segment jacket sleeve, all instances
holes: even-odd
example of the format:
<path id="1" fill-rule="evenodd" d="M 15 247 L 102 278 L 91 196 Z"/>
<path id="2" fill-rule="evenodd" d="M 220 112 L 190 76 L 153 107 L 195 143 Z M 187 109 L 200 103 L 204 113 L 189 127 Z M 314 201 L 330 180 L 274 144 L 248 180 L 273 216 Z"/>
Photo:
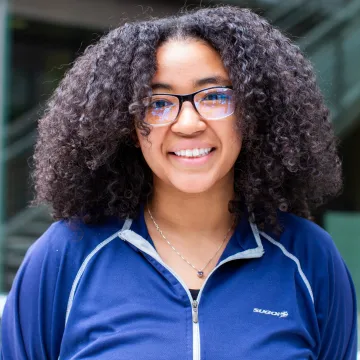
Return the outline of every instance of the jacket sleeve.
<path id="1" fill-rule="evenodd" d="M 59 313 L 54 312 L 54 303 L 60 304 L 61 300 L 57 298 L 58 290 L 59 259 L 58 250 L 51 247 L 51 238 L 54 232 L 52 227 L 29 249 L 21 266 L 15 278 L 13 285 L 6 302 L 3 314 L 1 330 L 2 334 L 1 360 L 35 360 L 56 359 L 61 335 L 56 333 L 63 330 L 63 320 L 65 316 L 58 305 L 55 305 Z"/>
<path id="2" fill-rule="evenodd" d="M 329 301 L 323 322 L 320 351 L 318 360 L 356 360 L 357 356 L 357 322 L 356 299 L 354 286 L 349 272 L 338 252 L 333 253 L 328 265 L 329 280 L 328 291 L 324 289 L 327 294 Z"/>

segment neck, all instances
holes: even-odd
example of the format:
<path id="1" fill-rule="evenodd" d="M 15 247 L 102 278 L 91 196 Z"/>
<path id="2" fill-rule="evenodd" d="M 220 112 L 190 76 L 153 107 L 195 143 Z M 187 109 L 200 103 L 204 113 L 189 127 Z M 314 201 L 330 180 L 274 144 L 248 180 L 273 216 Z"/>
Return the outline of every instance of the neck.
<path id="1" fill-rule="evenodd" d="M 197 194 L 190 194 L 181 192 L 174 188 L 169 186 L 158 180 L 154 179 L 154 190 L 152 200 L 148 205 L 156 221 L 161 224 L 165 228 L 170 228 L 179 233 L 206 233 L 211 234 L 220 232 L 221 234 L 232 225 L 234 220 L 228 209 L 229 201 L 234 198 L 234 190 L 233 177 L 227 177 L 217 183 L 214 187 L 207 191 Z"/>

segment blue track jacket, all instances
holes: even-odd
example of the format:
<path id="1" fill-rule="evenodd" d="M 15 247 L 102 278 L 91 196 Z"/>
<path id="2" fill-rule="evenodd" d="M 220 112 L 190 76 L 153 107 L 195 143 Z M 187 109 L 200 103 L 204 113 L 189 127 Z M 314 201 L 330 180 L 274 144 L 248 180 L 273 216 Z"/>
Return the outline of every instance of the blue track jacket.
<path id="1" fill-rule="evenodd" d="M 63 221 L 54 223 L 29 250 L 13 284 L 3 315 L 1 359 L 6 360 L 90 360 L 94 359 L 111 360 L 238 360 L 355 360 L 357 345 L 355 292 L 349 273 L 330 236 L 323 230 L 311 222 L 293 215 L 282 213 L 279 217 L 285 231 L 278 237 L 270 233 L 259 232 L 256 226 L 244 218 L 237 227 L 218 263 L 207 279 L 195 302 L 183 281 L 159 257 L 148 234 L 142 209 L 138 219 L 123 221 L 111 219 L 101 225 L 68 224 Z"/>

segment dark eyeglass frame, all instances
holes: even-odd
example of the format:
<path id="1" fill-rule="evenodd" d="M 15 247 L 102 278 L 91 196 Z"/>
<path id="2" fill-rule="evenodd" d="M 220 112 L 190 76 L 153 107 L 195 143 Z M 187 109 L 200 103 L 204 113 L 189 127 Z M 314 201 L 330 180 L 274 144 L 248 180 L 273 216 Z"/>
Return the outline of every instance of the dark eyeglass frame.
<path id="1" fill-rule="evenodd" d="M 195 95 L 196 95 L 201 92 L 209 90 L 221 88 L 234 90 L 232 86 L 215 86 L 211 87 L 199 90 L 193 93 L 183 95 L 166 93 L 157 93 L 150 96 L 144 99 L 151 99 L 152 96 L 164 95 L 167 96 L 172 96 L 176 97 L 179 101 L 179 109 L 177 114 L 173 120 L 163 124 L 151 124 L 147 123 L 149 125 L 155 127 L 165 126 L 174 123 L 177 119 L 181 111 L 183 103 L 186 101 L 190 101 L 194 108 L 197 113 L 203 118 L 210 121 L 215 120 L 216 122 L 216 119 L 212 119 L 210 120 L 205 118 L 201 115 L 196 107 L 194 99 Z M 233 112 L 219 119 L 222 119 L 231 115 L 235 112 L 233 110 Z M 145 122 L 146 123 L 146 120 L 144 120 Z"/>

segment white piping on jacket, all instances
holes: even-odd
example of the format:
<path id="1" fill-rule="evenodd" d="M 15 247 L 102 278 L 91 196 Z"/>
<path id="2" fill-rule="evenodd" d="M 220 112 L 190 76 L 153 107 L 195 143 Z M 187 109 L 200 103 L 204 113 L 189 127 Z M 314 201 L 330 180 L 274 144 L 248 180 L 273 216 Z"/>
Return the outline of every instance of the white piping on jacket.
<path id="1" fill-rule="evenodd" d="M 297 266 L 297 268 L 302 279 L 306 286 L 313 303 L 314 303 L 314 298 L 312 289 L 310 284 L 307 278 L 302 269 L 299 259 L 288 251 L 282 244 L 275 240 L 264 232 L 260 232 L 260 234 L 270 242 L 276 246 L 280 248 L 284 255 L 286 256 L 295 262 Z"/>
<path id="2" fill-rule="evenodd" d="M 118 237 L 118 232 L 116 232 L 116 233 L 112 235 L 105 240 L 98 244 L 90 254 L 86 257 L 81 266 L 77 274 L 73 283 L 69 297 L 67 308 L 65 321 L 65 325 L 66 325 L 73 303 L 73 301 L 78 284 L 86 268 L 86 267 L 90 261 L 94 256 L 98 252 L 105 246 L 113 240 Z M 133 220 L 127 219 L 124 224 L 122 228 L 122 230 L 126 230 L 130 228 L 132 221 Z"/>

